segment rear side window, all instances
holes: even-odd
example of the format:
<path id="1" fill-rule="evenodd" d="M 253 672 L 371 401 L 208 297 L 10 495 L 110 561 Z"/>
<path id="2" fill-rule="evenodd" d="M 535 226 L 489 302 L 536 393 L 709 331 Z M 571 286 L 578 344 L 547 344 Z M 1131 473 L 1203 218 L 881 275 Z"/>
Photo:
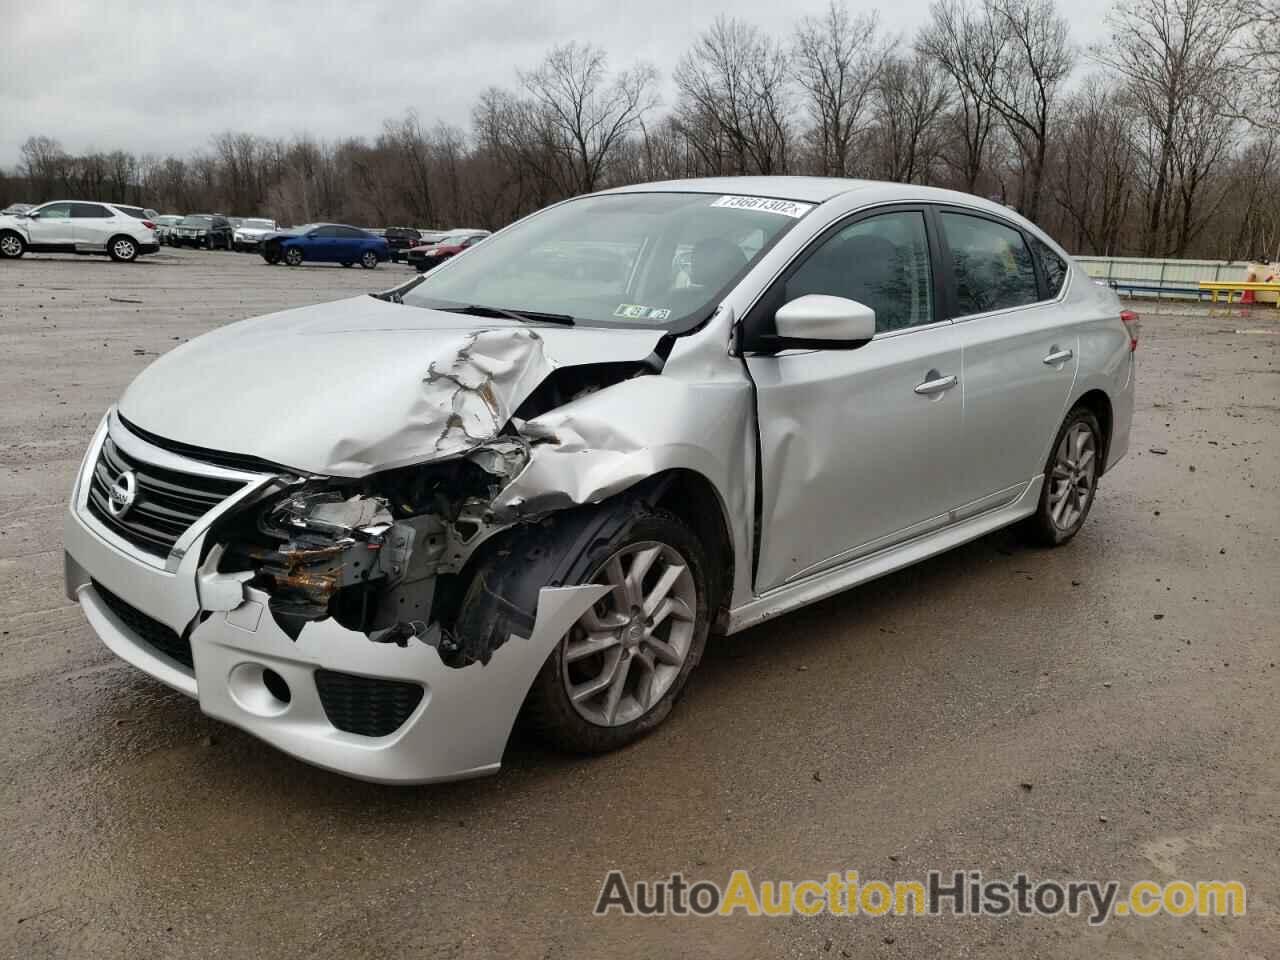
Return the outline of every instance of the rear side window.
<path id="1" fill-rule="evenodd" d="M 957 317 L 1016 307 L 1040 300 L 1033 260 L 1020 232 L 1012 227 L 983 218 L 943 211 L 940 216 L 949 248 L 957 302 Z"/>
<path id="2" fill-rule="evenodd" d="M 370 238 L 370 234 L 365 231 L 352 227 L 336 227 L 337 236 L 354 239 L 366 239 Z"/>
<path id="3" fill-rule="evenodd" d="M 1032 243 L 1039 257 L 1046 283 L 1046 294 L 1048 299 L 1055 298 L 1061 291 L 1067 277 L 1067 265 L 1059 255 L 1050 247 L 1038 238 L 1033 237 Z"/>
<path id="4" fill-rule="evenodd" d="M 110 218 L 112 214 L 108 209 L 100 205 L 87 203 L 75 203 L 71 205 L 71 214 L 72 218 L 76 218 L 89 219 L 89 218 L 100 219 Z"/>

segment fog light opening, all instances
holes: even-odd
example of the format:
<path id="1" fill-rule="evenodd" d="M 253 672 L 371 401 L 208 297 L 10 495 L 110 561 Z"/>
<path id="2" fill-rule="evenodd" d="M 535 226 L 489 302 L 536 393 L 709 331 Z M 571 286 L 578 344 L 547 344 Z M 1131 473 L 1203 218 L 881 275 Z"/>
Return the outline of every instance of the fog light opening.
<path id="1" fill-rule="evenodd" d="M 262 681 L 268 692 L 283 704 L 291 703 L 291 691 L 284 678 L 275 671 L 268 668 L 263 670 Z"/>

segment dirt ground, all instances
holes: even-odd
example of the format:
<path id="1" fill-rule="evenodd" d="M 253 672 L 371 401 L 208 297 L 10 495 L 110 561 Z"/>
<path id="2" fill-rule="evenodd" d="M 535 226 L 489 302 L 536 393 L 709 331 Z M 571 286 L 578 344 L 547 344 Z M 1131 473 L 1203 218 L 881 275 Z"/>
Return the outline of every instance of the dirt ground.
<path id="1" fill-rule="evenodd" d="M 0 264 L 0 696 L 0 956 L 17 957 L 664 957 L 1280 957 L 1280 703 L 1279 310 L 1143 304 L 1138 406 L 1129 457 L 1104 481 L 1090 521 L 1072 545 L 1056 551 L 1026 549 L 1004 532 L 710 647 L 686 698 L 659 732 L 628 750 L 595 759 L 566 758 L 517 741 L 496 778 L 414 789 L 369 786 L 310 768 L 200 714 L 196 705 L 112 657 L 62 594 L 61 520 L 73 473 L 101 413 L 155 355 L 216 325 L 255 314 L 390 286 L 407 268 L 268 267 L 256 256 L 189 251 L 121 265 L 95 259 L 32 257 Z M 1097 929 L 1076 918 L 595 919 L 590 913 L 608 869 L 651 880 L 673 873 L 722 882 L 739 866 L 761 879 L 799 879 L 858 869 L 864 880 L 920 879 L 930 869 L 1065 879 L 1239 879 L 1249 886 L 1246 918 L 1115 919 Z"/>

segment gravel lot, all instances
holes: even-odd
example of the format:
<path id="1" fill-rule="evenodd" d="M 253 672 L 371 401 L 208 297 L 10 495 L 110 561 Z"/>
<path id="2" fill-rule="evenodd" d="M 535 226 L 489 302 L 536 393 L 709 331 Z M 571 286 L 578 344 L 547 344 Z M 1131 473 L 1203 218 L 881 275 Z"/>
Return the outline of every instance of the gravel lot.
<path id="1" fill-rule="evenodd" d="M 376 788 L 314 770 L 200 714 L 196 705 L 113 658 L 62 595 L 61 516 L 74 471 L 98 417 L 152 357 L 205 330 L 245 316 L 390 286 L 407 268 L 268 267 L 256 256 L 188 251 L 121 265 L 98 259 L 35 257 L 0 264 L 0 689 L 0 955 L 16 957 L 659 957 L 1171 957 L 1280 957 L 1280 655 L 1279 310 L 1145 305 L 1138 406 L 1130 455 L 1103 483 L 1091 520 L 1071 547 L 1046 553 L 999 534 L 711 647 L 683 703 L 658 733 L 624 752 L 592 760 L 554 756 L 521 741 L 497 778 L 417 789 Z M 1065 878 L 1240 879 L 1250 886 L 1246 919 L 1117 919 L 1096 930 L 1079 919 L 595 919 L 589 914 L 606 871 L 722 880 L 737 866 L 759 878 L 804 878 L 854 868 L 866 879 L 919 879 L 930 868 Z"/>

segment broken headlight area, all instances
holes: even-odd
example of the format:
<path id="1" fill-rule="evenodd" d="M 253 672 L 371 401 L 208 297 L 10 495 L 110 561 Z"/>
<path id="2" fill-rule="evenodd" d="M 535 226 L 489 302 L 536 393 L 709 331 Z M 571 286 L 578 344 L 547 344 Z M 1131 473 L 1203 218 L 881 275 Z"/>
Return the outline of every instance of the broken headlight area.
<path id="1" fill-rule="evenodd" d="M 459 573 L 482 542 L 512 524 L 495 521 L 489 503 L 527 463 L 527 446 L 517 438 L 503 438 L 453 460 L 384 472 L 354 483 L 317 479 L 298 481 L 281 494 L 225 523 L 216 533 L 225 550 L 217 565 L 222 572 L 253 570 L 252 584 L 269 593 L 272 617 L 296 640 L 306 623 L 332 617 L 348 629 L 363 631 L 372 641 L 405 645 L 414 638 L 438 647 L 445 658 L 461 649 L 437 621 L 436 611 L 450 609 Z"/>

